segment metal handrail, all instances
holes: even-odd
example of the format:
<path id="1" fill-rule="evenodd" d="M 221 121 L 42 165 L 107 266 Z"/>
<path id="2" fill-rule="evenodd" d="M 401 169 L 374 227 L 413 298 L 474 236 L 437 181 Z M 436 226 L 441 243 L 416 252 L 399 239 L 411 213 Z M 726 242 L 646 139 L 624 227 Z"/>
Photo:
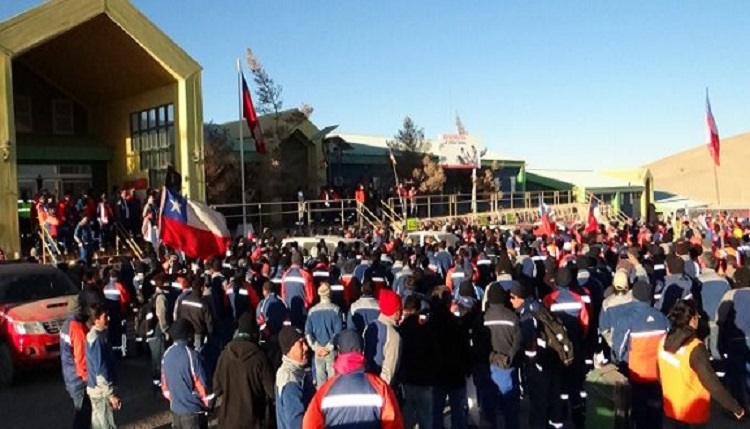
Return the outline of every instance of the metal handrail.
<path id="1" fill-rule="evenodd" d="M 39 224 L 40 229 L 39 232 L 40 238 L 42 242 L 42 259 L 44 264 L 46 264 L 46 255 L 49 254 L 50 258 L 55 265 L 59 262 L 58 256 L 62 256 L 62 253 L 54 239 L 46 226 L 42 221 Z"/>
<path id="2" fill-rule="evenodd" d="M 371 228 L 376 229 L 379 227 L 378 223 L 380 222 L 376 215 L 364 204 L 358 203 L 357 207 L 359 216 L 360 216 L 360 220 L 365 220 L 369 224 Z"/>
<path id="3" fill-rule="evenodd" d="M 134 255 L 141 261 L 144 259 L 144 255 L 143 251 L 137 243 L 124 228 L 119 221 L 115 221 L 114 223 L 117 241 L 124 241 Z M 116 249 L 120 250 L 119 249 L 119 245 L 120 244 L 116 243 Z"/>

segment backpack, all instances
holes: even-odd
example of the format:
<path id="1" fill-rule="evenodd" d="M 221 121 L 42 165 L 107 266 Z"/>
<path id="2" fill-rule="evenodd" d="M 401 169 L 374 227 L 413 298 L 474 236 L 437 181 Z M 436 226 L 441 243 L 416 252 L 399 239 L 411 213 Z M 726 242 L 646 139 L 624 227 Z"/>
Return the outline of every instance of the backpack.
<path id="1" fill-rule="evenodd" d="M 565 327 L 558 317 L 556 317 L 545 305 L 540 305 L 538 310 L 533 314 L 540 326 L 539 333 L 539 339 L 545 343 L 547 348 L 550 349 L 556 353 L 564 367 L 568 367 L 572 364 L 575 357 L 573 344 L 568 335 Z"/>

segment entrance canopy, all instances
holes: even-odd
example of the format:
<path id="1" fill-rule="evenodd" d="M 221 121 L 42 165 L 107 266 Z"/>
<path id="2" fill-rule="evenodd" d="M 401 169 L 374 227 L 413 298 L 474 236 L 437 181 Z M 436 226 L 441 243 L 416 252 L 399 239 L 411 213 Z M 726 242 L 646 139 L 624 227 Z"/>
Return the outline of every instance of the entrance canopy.
<path id="1" fill-rule="evenodd" d="M 51 0 L 0 24 L 0 173 L 0 248 L 12 253 L 19 250 L 17 215 L 17 176 L 16 163 L 20 146 L 23 154 L 37 154 L 68 149 L 73 154 L 104 147 L 111 153 L 105 173 L 109 183 L 114 184 L 148 176 L 145 169 L 157 168 L 141 161 L 146 158 L 140 144 L 134 145 L 132 120 L 142 113 L 148 118 L 146 127 L 138 125 L 139 138 L 144 138 L 146 131 L 165 137 L 170 141 L 157 149 L 172 151 L 171 161 L 184 177 L 183 193 L 193 199 L 204 200 L 202 105 L 200 65 L 126 0 Z M 32 98 L 39 95 L 28 90 L 37 80 L 82 107 L 85 125 L 66 136 L 52 133 L 35 124 L 33 130 L 16 128 L 18 118 L 14 119 L 14 97 Z M 50 97 L 43 94 L 30 112 L 44 124 L 52 121 L 53 113 L 47 101 Z M 149 123 L 152 113 L 168 112 L 165 126 Z M 19 81 L 26 76 L 36 79 L 32 83 Z M 158 144 L 149 140 L 149 151 Z M 40 157 L 33 155 L 24 155 L 24 159 Z M 158 159 L 150 151 L 148 159 Z"/>

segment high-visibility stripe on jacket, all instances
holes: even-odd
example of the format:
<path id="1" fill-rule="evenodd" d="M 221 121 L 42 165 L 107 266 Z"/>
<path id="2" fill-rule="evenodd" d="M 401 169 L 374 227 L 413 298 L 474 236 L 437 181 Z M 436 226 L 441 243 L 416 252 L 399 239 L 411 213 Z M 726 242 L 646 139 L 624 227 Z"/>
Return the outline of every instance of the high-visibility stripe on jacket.
<path id="1" fill-rule="evenodd" d="M 304 417 L 303 427 L 308 428 L 344 427 L 398 429 L 403 428 L 403 419 L 394 393 L 384 381 L 375 375 L 361 372 L 355 372 L 349 374 L 339 375 L 323 384 L 313 399 Z"/>
<path id="2" fill-rule="evenodd" d="M 65 382 L 66 388 L 70 391 L 80 391 L 85 389 L 88 379 L 88 375 L 86 361 L 86 338 L 88 331 L 86 324 L 81 317 L 71 312 L 66 318 L 60 331 L 60 351 L 63 377 Z"/>
<path id="3" fill-rule="evenodd" d="M 161 386 L 163 395 L 170 403 L 170 410 L 179 415 L 187 415 L 199 413 L 209 408 L 213 395 L 209 393 L 210 389 L 201 357 L 196 351 L 188 347 L 186 340 L 178 340 L 167 349 L 162 360 L 162 382 Z"/>
<path id="4" fill-rule="evenodd" d="M 707 423 L 710 416 L 710 394 L 700 381 L 697 374 L 690 366 L 690 356 L 694 348 L 704 346 L 698 339 L 694 338 L 687 344 L 678 349 L 676 353 L 667 352 L 664 348 L 664 340 L 659 345 L 658 363 L 663 395 L 663 411 L 666 416 L 683 423 L 699 425 Z"/>

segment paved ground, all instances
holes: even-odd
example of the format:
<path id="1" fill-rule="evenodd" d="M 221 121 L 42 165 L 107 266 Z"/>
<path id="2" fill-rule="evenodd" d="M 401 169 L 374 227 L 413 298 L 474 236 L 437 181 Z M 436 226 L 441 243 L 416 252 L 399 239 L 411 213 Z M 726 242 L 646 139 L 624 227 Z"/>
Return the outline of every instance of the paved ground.
<path id="1" fill-rule="evenodd" d="M 48 428 L 62 428 L 69 427 L 72 420 L 72 403 L 65 390 L 59 365 L 52 365 L 51 367 L 23 374 L 16 384 L 10 388 L 0 389 L 0 426 L 4 429 Z M 150 388 L 149 360 L 143 356 L 122 361 L 118 365 L 121 400 L 123 405 L 121 410 L 115 413 L 115 419 L 118 427 L 129 428 L 160 428 L 169 422 L 168 403 L 159 396 L 155 396 Z"/>
<path id="2" fill-rule="evenodd" d="M 62 428 L 69 427 L 72 419 L 72 404 L 65 390 L 59 366 L 59 365 L 23 374 L 16 385 L 0 391 L 0 426 L 4 429 L 52 428 Z M 137 357 L 119 362 L 120 391 L 124 407 L 114 415 L 119 428 L 143 429 L 169 428 L 168 404 L 161 397 L 153 394 L 150 388 L 149 360 L 145 357 Z M 728 418 L 715 406 L 712 413 L 714 417 L 708 427 L 712 429 L 750 428 L 748 421 L 736 422 Z M 521 410 L 525 414 L 533 409 L 533 405 L 524 403 Z"/>

